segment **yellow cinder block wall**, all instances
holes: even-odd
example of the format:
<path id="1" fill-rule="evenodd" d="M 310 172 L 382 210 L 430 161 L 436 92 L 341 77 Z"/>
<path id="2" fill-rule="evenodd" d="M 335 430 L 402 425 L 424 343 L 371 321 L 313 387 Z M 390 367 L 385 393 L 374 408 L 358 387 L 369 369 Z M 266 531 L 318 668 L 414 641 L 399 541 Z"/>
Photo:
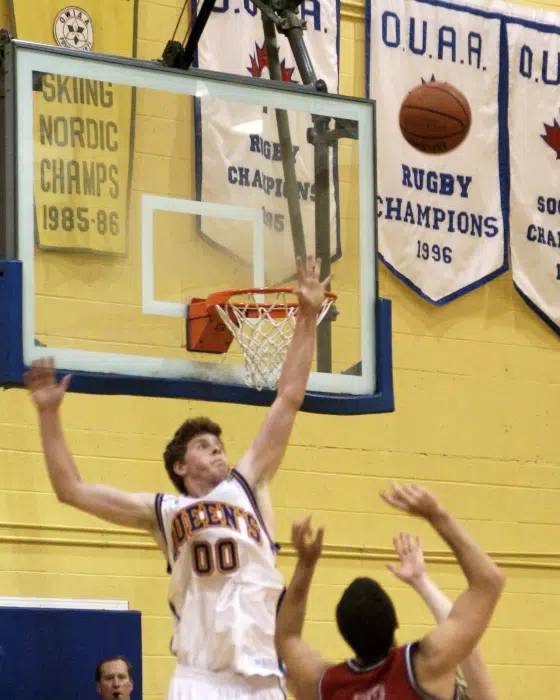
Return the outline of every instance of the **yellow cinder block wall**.
<path id="1" fill-rule="evenodd" d="M 508 576 L 507 588 L 482 647 L 503 699 L 555 698 L 560 691 L 560 508 L 560 465 L 556 420 L 560 397 L 558 339 L 519 299 L 507 274 L 442 309 L 431 308 L 380 266 L 380 293 L 393 300 L 395 394 L 398 411 L 389 415 L 340 418 L 300 414 L 291 444 L 273 489 L 279 540 L 287 542 L 291 520 L 305 512 L 315 512 L 315 522 L 327 525 L 325 554 L 316 576 L 305 634 L 334 660 L 347 653 L 333 625 L 333 609 L 343 587 L 356 575 L 374 575 L 388 586 L 398 605 L 401 641 L 422 635 L 431 619 L 420 601 L 386 572 L 393 534 L 405 528 L 422 534 L 431 573 L 452 597 L 465 583 L 441 542 L 423 524 L 389 512 L 377 495 L 392 478 L 422 482 L 433 488 L 503 566 Z M 174 662 L 167 653 L 171 622 L 166 601 L 167 578 L 162 558 L 144 534 L 113 528 L 58 503 L 51 492 L 41 453 L 34 410 L 23 390 L 0 392 L 0 590 L 2 595 L 125 598 L 143 613 L 144 699 L 162 698 Z M 251 442 L 265 413 L 264 409 L 197 402 L 121 397 L 69 395 L 65 400 L 63 418 L 68 440 L 84 479 L 137 491 L 169 490 L 160 455 L 167 439 L 183 419 L 207 413 L 224 426 L 230 457 L 235 460 Z M 156 187 L 158 159 L 171 157 L 175 144 L 180 141 L 179 157 L 188 157 L 191 142 L 183 133 L 170 138 L 171 121 L 139 104 L 137 142 L 142 152 L 135 178 L 152 175 Z M 364 10 L 362 2 L 342 2 L 341 93 L 362 95 L 364 87 Z M 158 57 L 183 0 L 140 1 L 138 55 L 143 58 Z M 346 253 L 336 272 L 343 286 L 352 275 L 351 241 L 343 241 Z M 287 546 L 278 563 L 288 576 L 294 563 Z M 341 187 L 343 216 L 352 218 L 348 188 Z M 149 153 L 149 142 L 165 144 L 168 135 L 168 152 Z M 8 26 L 7 2 L 0 1 L 0 25 Z M 65 261 L 64 276 L 72 278 L 74 263 Z M 558 1 L 538 5 L 560 10 Z"/>

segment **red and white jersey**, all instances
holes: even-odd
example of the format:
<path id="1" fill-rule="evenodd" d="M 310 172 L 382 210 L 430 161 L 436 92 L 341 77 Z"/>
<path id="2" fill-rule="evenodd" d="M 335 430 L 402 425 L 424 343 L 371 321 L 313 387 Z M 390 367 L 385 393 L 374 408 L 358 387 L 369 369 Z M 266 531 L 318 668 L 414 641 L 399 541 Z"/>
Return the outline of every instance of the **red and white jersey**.
<path id="1" fill-rule="evenodd" d="M 417 643 L 406 645 L 392 650 L 387 657 L 373 666 L 363 667 L 350 660 L 328 668 L 322 676 L 319 686 L 319 700 L 438 700 L 421 689 L 417 682 L 414 671 L 413 658 Z M 457 690 L 453 700 L 458 700 Z"/>
<path id="2" fill-rule="evenodd" d="M 180 664 L 208 671 L 228 671 L 246 676 L 282 676 L 274 644 L 275 622 L 278 602 L 283 589 L 283 578 L 276 568 L 276 545 L 270 538 L 251 489 L 242 475 L 234 469 L 228 477 L 203 498 L 195 498 L 183 495 L 157 495 L 155 503 L 160 532 L 157 539 L 167 558 L 170 570 L 169 604 L 176 620 L 171 649 Z"/>

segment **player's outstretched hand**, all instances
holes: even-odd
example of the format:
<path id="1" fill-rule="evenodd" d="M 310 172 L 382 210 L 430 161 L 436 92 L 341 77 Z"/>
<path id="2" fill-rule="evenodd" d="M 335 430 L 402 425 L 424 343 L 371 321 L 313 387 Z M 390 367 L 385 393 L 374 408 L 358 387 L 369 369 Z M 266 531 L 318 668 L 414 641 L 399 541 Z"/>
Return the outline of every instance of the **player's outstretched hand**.
<path id="1" fill-rule="evenodd" d="M 321 259 L 309 255 L 305 264 L 298 258 L 296 262 L 297 266 L 298 280 L 298 286 L 294 291 L 298 299 L 301 312 L 306 313 L 317 314 L 320 310 L 325 297 L 325 292 L 333 276 L 329 275 L 322 283 L 319 278 L 321 266 Z"/>
<path id="2" fill-rule="evenodd" d="M 62 379 L 60 383 L 57 384 L 53 357 L 49 357 L 34 361 L 30 369 L 24 376 L 24 382 L 38 411 L 42 412 L 51 410 L 56 411 L 60 405 L 70 382 L 71 375 L 65 375 Z"/>
<path id="3" fill-rule="evenodd" d="M 387 567 L 394 575 L 402 581 L 412 586 L 425 575 L 425 565 L 423 553 L 419 536 L 415 537 L 408 533 L 400 533 L 400 535 L 393 538 L 394 549 L 400 560 L 400 565 L 389 564 Z"/>
<path id="4" fill-rule="evenodd" d="M 409 513 L 411 515 L 424 518 L 430 520 L 441 512 L 442 508 L 434 495 L 424 488 L 418 485 L 400 486 L 393 482 L 391 491 L 387 492 L 381 492 L 381 496 L 383 500 L 396 509 Z"/>
<path id="5" fill-rule="evenodd" d="M 312 516 L 308 515 L 303 519 L 294 522 L 292 526 L 292 543 L 298 555 L 300 561 L 309 566 L 314 566 L 321 555 L 324 532 L 324 528 L 320 527 L 314 535 L 311 525 L 311 520 Z"/>

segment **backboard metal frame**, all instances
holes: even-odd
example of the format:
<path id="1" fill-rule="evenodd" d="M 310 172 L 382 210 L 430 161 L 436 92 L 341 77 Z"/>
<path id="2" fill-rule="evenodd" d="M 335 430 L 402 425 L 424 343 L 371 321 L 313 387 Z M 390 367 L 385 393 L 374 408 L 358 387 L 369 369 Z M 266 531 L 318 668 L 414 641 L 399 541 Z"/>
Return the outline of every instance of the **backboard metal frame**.
<path id="1" fill-rule="evenodd" d="M 31 83 L 36 71 L 100 80 L 157 90 L 168 90 L 192 96 L 203 94 L 261 105 L 266 91 L 266 106 L 285 109 L 313 98 L 313 113 L 356 120 L 357 104 L 362 115 L 361 132 L 373 151 L 375 142 L 374 105 L 372 101 L 331 95 L 320 96 L 308 87 L 273 83 L 202 71 L 182 72 L 151 62 L 67 50 L 13 40 L 4 46 L 3 74 L 5 95 L 1 125 L 7 133 L 16 133 L 15 153 L 11 154 L 9 144 L 4 153 L 2 180 L 17 187 L 18 197 L 7 201 L 2 250 L 6 259 L 0 263 L 0 385 L 21 386 L 25 370 L 34 359 L 53 354 L 62 373 L 69 371 L 74 375 L 70 390 L 86 393 L 177 397 L 260 405 L 271 404 L 275 392 L 257 391 L 243 385 L 241 366 L 215 365 L 219 371 L 195 362 L 42 347 L 35 342 L 34 291 L 33 120 Z M 303 410 L 316 413 L 351 414 L 394 411 L 392 374 L 390 301 L 377 299 L 376 224 L 374 163 L 363 162 L 359 180 L 360 224 L 367 232 L 360 235 L 361 260 L 360 291 L 362 322 L 362 376 L 314 374 L 311 378 Z M 196 213 L 192 206 L 205 204 L 180 199 L 177 205 Z M 258 223 L 254 220 L 254 247 L 259 248 Z M 186 377 L 185 365 L 194 366 L 195 376 Z M 252 219 L 251 213 L 238 211 L 239 217 Z M 349 393 L 340 393 L 341 384 L 350 388 Z"/>

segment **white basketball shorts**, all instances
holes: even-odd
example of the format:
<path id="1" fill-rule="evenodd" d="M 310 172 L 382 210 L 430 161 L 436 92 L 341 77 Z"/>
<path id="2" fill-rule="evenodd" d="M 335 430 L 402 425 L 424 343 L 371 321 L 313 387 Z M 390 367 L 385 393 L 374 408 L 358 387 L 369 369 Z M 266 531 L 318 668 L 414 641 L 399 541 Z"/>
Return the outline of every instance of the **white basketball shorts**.
<path id="1" fill-rule="evenodd" d="M 213 672 L 196 669 L 178 664 L 170 683 L 167 700 L 286 700 L 286 696 L 281 679 L 271 676 L 262 678 L 255 676 L 246 678 L 226 672 Z"/>

